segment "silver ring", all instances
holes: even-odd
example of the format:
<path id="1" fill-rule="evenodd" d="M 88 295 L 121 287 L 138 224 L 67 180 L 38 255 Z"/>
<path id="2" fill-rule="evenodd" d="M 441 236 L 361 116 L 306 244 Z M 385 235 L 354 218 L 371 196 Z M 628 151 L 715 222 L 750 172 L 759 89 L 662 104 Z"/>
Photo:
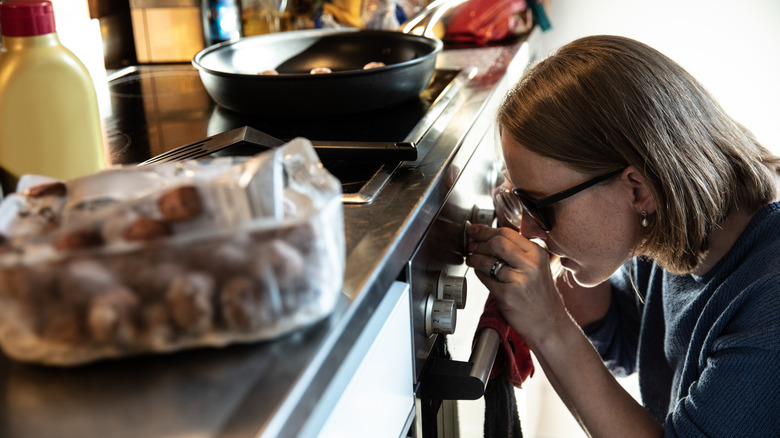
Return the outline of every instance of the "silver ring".
<path id="1" fill-rule="evenodd" d="M 493 264 L 490 270 L 490 275 L 494 280 L 498 281 L 497 276 L 502 267 L 507 263 L 500 259 L 497 259 Z"/>

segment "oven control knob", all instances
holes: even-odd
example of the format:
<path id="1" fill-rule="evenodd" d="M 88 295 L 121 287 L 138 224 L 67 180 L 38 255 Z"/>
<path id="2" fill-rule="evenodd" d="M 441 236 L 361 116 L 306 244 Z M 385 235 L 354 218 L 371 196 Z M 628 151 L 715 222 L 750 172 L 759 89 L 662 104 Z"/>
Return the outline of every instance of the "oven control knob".
<path id="1" fill-rule="evenodd" d="M 495 211 L 493 208 L 487 209 L 480 208 L 475 204 L 472 209 L 471 223 L 487 225 L 492 226 L 495 219 Z"/>
<path id="2" fill-rule="evenodd" d="M 468 227 L 472 224 L 479 224 L 493 226 L 496 217 L 494 209 L 481 209 L 475 204 L 472 209 L 472 212 L 470 220 L 466 220 L 463 227 L 463 234 L 461 255 L 466 256 L 469 254 L 468 250 L 468 246 L 470 242 L 467 232 Z"/>
<path id="3" fill-rule="evenodd" d="M 466 277 L 458 275 L 452 275 L 445 272 L 441 272 L 437 284 L 437 299 L 446 299 L 454 301 L 458 309 L 462 309 L 465 308 L 467 289 Z"/>
<path id="4" fill-rule="evenodd" d="M 426 335 L 430 336 L 434 334 L 452 334 L 455 330 L 457 311 L 454 300 L 442 299 L 437 299 L 432 295 L 428 295 L 426 299 L 425 312 L 425 327 Z"/>

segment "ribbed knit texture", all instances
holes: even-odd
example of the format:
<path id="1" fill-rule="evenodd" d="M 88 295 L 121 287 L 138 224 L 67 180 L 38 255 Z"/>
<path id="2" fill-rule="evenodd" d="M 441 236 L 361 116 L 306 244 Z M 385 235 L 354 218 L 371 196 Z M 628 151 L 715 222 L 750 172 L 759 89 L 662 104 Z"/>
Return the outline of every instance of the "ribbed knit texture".
<path id="1" fill-rule="evenodd" d="M 602 320 L 586 327 L 585 331 L 614 374 L 623 375 L 638 372 L 641 396 L 644 406 L 665 425 L 665 435 L 671 437 L 780 437 L 780 203 L 773 203 L 757 213 L 729 252 L 704 276 L 675 276 L 664 271 L 651 261 L 634 259 L 612 277 L 613 301 L 607 316 Z"/>
<path id="2" fill-rule="evenodd" d="M 522 438 L 523 436 L 517 405 L 514 387 L 505 373 L 501 374 L 490 380 L 486 388 L 484 396 L 485 406 L 484 438 Z"/>

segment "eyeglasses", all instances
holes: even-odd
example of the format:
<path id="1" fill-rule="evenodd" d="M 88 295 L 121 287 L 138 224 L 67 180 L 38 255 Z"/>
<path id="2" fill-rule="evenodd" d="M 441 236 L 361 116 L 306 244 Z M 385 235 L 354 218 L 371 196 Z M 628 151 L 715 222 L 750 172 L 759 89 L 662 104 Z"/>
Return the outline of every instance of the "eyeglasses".
<path id="1" fill-rule="evenodd" d="M 510 201 L 507 196 L 503 196 L 503 202 L 506 204 L 519 204 L 508 209 L 520 216 L 525 211 L 543 231 L 548 232 L 551 230 L 552 226 L 550 215 L 545 213 L 545 208 L 555 203 L 572 196 L 592 186 L 615 176 L 622 172 L 623 168 L 615 171 L 599 176 L 572 187 L 536 201 L 527 198 L 519 189 L 512 189 L 510 193 L 514 194 L 515 202 Z M 507 189 L 505 193 L 510 191 Z"/>

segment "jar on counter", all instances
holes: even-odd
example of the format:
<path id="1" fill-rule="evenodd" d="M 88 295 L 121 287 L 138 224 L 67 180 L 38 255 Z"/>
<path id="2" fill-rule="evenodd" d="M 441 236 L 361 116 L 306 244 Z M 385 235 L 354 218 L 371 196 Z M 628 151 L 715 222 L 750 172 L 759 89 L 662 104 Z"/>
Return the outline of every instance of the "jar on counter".
<path id="1" fill-rule="evenodd" d="M 248 36 L 287 31 L 292 30 L 292 15 L 288 9 L 288 0 L 242 0 L 241 5 L 241 19 L 244 36 Z"/>
<path id="2" fill-rule="evenodd" d="M 3 193 L 13 192 L 19 176 L 26 174 L 38 174 L 65 180 L 82 176 L 100 170 L 104 164 L 103 135 L 95 86 L 84 64 L 60 42 L 56 30 L 52 5 L 48 0 L 34 1 L 8 0 L 0 3 L 0 27 L 2 34 L 2 45 L 0 49 L 0 160 Z"/>

